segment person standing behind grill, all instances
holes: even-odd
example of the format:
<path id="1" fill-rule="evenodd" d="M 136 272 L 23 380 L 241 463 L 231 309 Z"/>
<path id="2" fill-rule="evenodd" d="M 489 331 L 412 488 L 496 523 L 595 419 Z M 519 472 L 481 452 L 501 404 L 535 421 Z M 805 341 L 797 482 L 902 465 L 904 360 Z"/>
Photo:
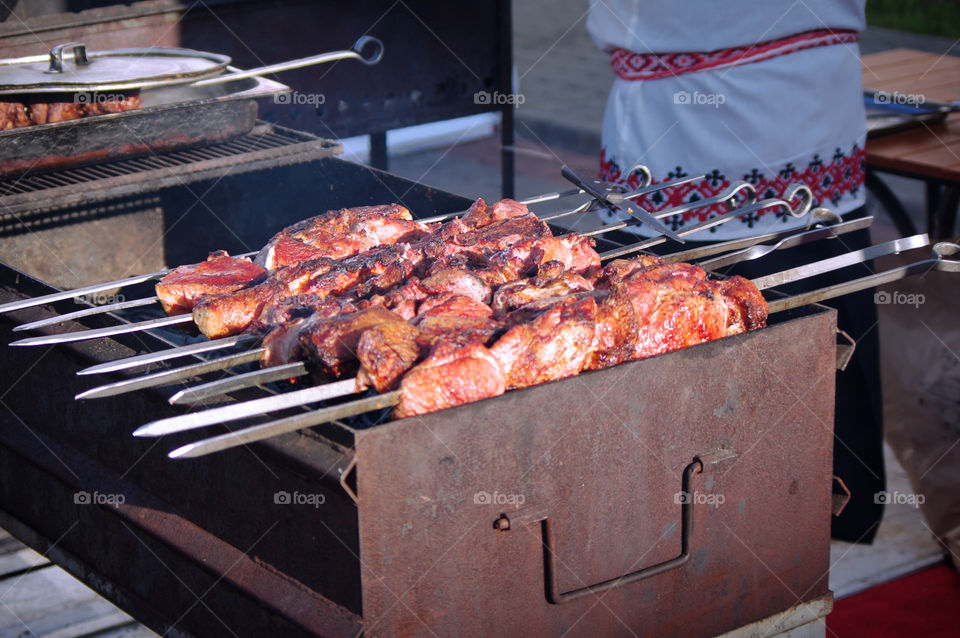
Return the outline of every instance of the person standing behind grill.
<path id="1" fill-rule="evenodd" d="M 666 4 L 629 0 L 592 0 L 586 27 L 599 48 L 609 54 L 616 77 L 610 93 L 603 122 L 600 179 L 637 188 L 640 175 L 628 173 L 637 163 L 649 167 L 655 182 L 704 173 L 706 178 L 638 201 L 653 212 L 720 194 L 740 179 L 753 184 L 760 198 L 781 197 L 792 184 L 806 183 L 820 204 L 850 219 L 865 215 L 864 161 L 865 125 L 857 33 L 865 27 L 864 0 L 808 0 L 802 3 L 695 0 Z M 852 362 L 837 378 L 834 466 L 853 494 L 842 516 L 833 518 L 833 537 L 855 542 L 872 542 L 882 515 L 882 499 L 875 497 L 885 489 L 882 447 L 882 425 L 876 309 L 871 290 L 827 302 L 838 309 L 838 326 L 858 341 Z M 862 230 L 800 249 L 782 251 L 736 268 L 737 273 L 750 278 L 870 245 L 869 231 Z M 800 228 L 807 223 L 772 209 L 753 214 L 689 237 L 691 243 L 723 240 Z M 721 204 L 665 220 L 675 231 L 728 210 Z M 805 394 L 810 388 L 794 388 L 782 381 L 802 402 L 819 400 Z M 828 276 L 816 279 L 818 286 L 833 283 Z M 650 233 L 648 228 L 634 226 L 636 234 Z M 611 222 L 620 218 L 614 213 L 605 213 Z"/>

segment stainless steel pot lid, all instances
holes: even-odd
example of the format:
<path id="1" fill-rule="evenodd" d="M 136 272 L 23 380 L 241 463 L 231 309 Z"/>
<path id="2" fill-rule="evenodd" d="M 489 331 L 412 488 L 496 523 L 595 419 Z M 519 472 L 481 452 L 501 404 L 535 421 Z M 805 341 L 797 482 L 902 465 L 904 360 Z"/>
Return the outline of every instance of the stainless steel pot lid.
<path id="1" fill-rule="evenodd" d="M 56 46 L 46 55 L 0 60 L 0 95 L 61 92 L 126 90 L 189 82 L 221 74 L 231 61 L 229 56 L 187 49 L 154 47 L 137 49 L 122 49 L 88 52 L 83 43 L 67 43 Z"/>

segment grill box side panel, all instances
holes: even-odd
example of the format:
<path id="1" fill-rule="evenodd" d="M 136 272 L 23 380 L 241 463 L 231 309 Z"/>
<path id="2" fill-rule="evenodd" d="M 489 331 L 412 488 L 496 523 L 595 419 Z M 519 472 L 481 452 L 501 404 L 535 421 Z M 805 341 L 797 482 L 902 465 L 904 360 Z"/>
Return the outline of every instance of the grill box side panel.
<path id="1" fill-rule="evenodd" d="M 809 309 L 767 329 L 521 391 L 434 414 L 397 421 L 359 434 L 356 445 L 365 632 L 368 636 L 459 635 L 705 636 L 728 630 L 827 594 L 835 348 L 835 313 Z M 690 485 L 693 513 L 689 560 L 682 566 L 608 592 L 554 605 L 546 601 L 544 518 L 554 532 L 559 591 L 568 592 L 677 557 L 681 548 L 679 491 L 683 469 L 698 455 L 704 460 L 703 472 L 692 476 Z M 493 528 L 501 513 L 511 520 L 507 532 Z"/>

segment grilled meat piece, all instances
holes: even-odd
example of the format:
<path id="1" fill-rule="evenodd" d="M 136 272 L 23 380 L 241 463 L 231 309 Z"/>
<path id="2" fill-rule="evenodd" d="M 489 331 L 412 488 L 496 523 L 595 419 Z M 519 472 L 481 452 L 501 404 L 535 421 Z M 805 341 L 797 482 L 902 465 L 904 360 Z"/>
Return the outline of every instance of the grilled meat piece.
<path id="1" fill-rule="evenodd" d="M 465 296 L 487 305 L 491 298 L 491 289 L 475 274 L 463 268 L 446 268 L 438 270 L 421 282 L 421 286 L 427 295 L 439 300 L 442 296 L 453 294 Z"/>
<path id="2" fill-rule="evenodd" d="M 261 358 L 261 367 L 270 367 L 304 359 L 306 355 L 301 346 L 300 334 L 315 321 L 357 312 L 359 308 L 350 301 L 336 298 L 322 298 L 315 295 L 298 295 L 266 306 L 257 321 L 257 329 L 266 333 L 262 342 L 264 352 Z"/>
<path id="3" fill-rule="evenodd" d="M 300 333 L 300 342 L 302 347 L 312 361 L 324 371 L 335 377 L 341 376 L 347 369 L 349 364 L 356 361 L 358 343 L 363 333 L 377 325 L 387 322 L 399 322 L 406 323 L 399 315 L 383 308 L 373 307 L 350 314 L 328 319 L 316 319 Z"/>
<path id="4" fill-rule="evenodd" d="M 321 299 L 331 295 L 342 295 L 362 281 L 372 291 L 386 290 L 397 277 L 397 269 L 407 273 L 414 267 L 400 262 L 418 263 L 421 255 L 408 244 L 397 244 L 377 247 L 339 262 L 328 259 L 313 260 L 285 266 L 274 272 L 261 284 L 232 293 L 208 296 L 200 300 L 194 308 L 194 321 L 205 336 L 212 338 L 236 334 L 254 325 L 264 308 L 285 298 L 297 295 L 312 294 Z"/>
<path id="5" fill-rule="evenodd" d="M 428 233 L 429 227 L 413 220 L 409 210 L 397 204 L 366 206 L 330 211 L 285 228 L 274 236 L 256 256 L 255 261 L 268 270 L 274 270 L 285 265 L 301 261 L 321 258 L 342 259 L 381 245 L 416 241 Z"/>
<path id="6" fill-rule="evenodd" d="M 448 295 L 441 298 L 436 302 L 427 304 L 430 300 L 421 305 L 420 312 L 412 323 L 420 330 L 416 341 L 423 348 L 430 350 L 439 342 L 444 341 L 460 346 L 472 343 L 488 343 L 502 328 L 502 324 L 492 318 L 492 311 L 489 306 L 472 298 L 461 295 Z"/>
<path id="7" fill-rule="evenodd" d="M 711 282 L 722 297 L 727 307 L 728 312 L 726 324 L 726 332 L 728 336 L 760 328 L 765 327 L 769 312 L 768 304 L 753 282 L 739 276 L 733 276 L 725 280 Z"/>
<path id="8" fill-rule="evenodd" d="M 598 289 L 605 289 L 610 287 L 616 283 L 622 281 L 639 272 L 663 264 L 662 260 L 658 257 L 651 255 L 641 254 L 634 257 L 625 259 L 617 259 L 609 263 L 603 267 L 597 279 L 595 287 Z"/>
<path id="9" fill-rule="evenodd" d="M 279 300 L 310 291 L 306 289 L 310 282 L 330 272 L 338 264 L 328 258 L 289 265 L 274 272 L 262 283 L 230 293 L 224 293 L 205 296 L 195 303 L 193 310 L 193 319 L 202 333 L 209 338 L 216 338 L 238 333 L 254 324 L 264 307 Z"/>
<path id="10" fill-rule="evenodd" d="M 6 130 L 28 126 L 31 124 L 30 116 L 26 107 L 23 103 L 15 102 L 0 101 L 0 130 Z"/>
<path id="11" fill-rule="evenodd" d="M 522 388 L 575 375 L 583 369 L 593 351 L 594 334 L 597 315 L 597 301 L 591 296 L 570 295 L 554 303 L 546 310 L 528 322 L 515 325 L 490 348 L 490 352 L 500 364 L 508 389 Z"/>
<path id="12" fill-rule="evenodd" d="M 494 222 L 529 215 L 529 210 L 525 205 L 510 199 L 504 199 L 497 202 L 492 206 L 487 206 L 483 198 L 478 198 L 470 208 L 459 220 L 466 226 L 476 228 L 482 227 Z"/>
<path id="13" fill-rule="evenodd" d="M 46 116 L 46 123 L 51 123 L 78 119 L 84 116 L 84 103 L 62 102 L 49 103 Z"/>
<path id="14" fill-rule="evenodd" d="M 530 213 L 522 215 L 493 221 L 480 226 L 472 227 L 457 219 L 447 222 L 419 242 L 431 264 L 428 274 L 444 268 L 461 266 L 465 263 L 485 264 L 490 255 L 527 239 L 553 236 L 548 226 Z"/>
<path id="15" fill-rule="evenodd" d="M 421 348 L 418 342 L 419 330 L 407 321 L 385 321 L 363 332 L 357 344 L 357 357 L 362 365 L 357 377 L 357 390 L 372 386 L 378 392 L 385 392 L 392 389 L 406 371 L 410 369 L 420 357 Z"/>
<path id="16" fill-rule="evenodd" d="M 412 276 L 404 282 L 382 293 L 371 295 L 364 299 L 357 301 L 358 308 L 362 309 L 377 306 L 386 308 L 395 312 L 408 321 L 416 316 L 418 303 L 427 298 L 428 293 L 420 286 L 420 281 L 416 276 Z"/>
<path id="17" fill-rule="evenodd" d="M 753 283 L 738 276 L 724 281 L 708 280 L 702 268 L 683 263 L 673 264 L 655 263 L 649 259 L 618 260 L 606 268 L 603 283 L 609 286 L 609 296 L 602 302 L 599 310 L 594 353 L 587 365 L 589 369 L 604 368 L 629 360 L 651 356 L 762 327 L 766 324 L 767 304 Z"/>
<path id="18" fill-rule="evenodd" d="M 428 358 L 405 374 L 400 382 L 401 398 L 392 415 L 396 418 L 406 418 L 500 395 L 505 391 L 505 380 L 498 361 L 484 345 L 472 344 L 459 348 L 443 341 L 434 350 Z"/>
<path id="19" fill-rule="evenodd" d="M 198 299 L 205 295 L 235 291 L 262 280 L 267 273 L 248 258 L 230 257 L 225 250 L 210 253 L 207 260 L 198 264 L 181 266 L 173 270 L 156 284 L 155 289 L 165 312 L 170 315 L 190 312 Z"/>
<path id="20" fill-rule="evenodd" d="M 30 123 L 35 124 L 43 124 L 47 123 L 49 114 L 50 104 L 48 103 L 38 102 L 30 104 L 29 109 Z"/>
<path id="21" fill-rule="evenodd" d="M 537 237 L 520 241 L 490 256 L 485 267 L 477 268 L 477 275 L 490 285 L 499 285 L 517 280 L 524 276 L 536 274 L 546 263 L 558 262 L 564 270 L 592 277 L 600 268 L 600 257 L 593 248 L 595 244 L 594 239 L 570 234 L 560 238 L 549 236 Z"/>
<path id="22" fill-rule="evenodd" d="M 497 289 L 493 296 L 492 307 L 495 313 L 502 316 L 513 310 L 539 300 L 563 296 L 573 293 L 590 291 L 594 289 L 592 283 L 584 277 L 571 271 L 563 269 L 561 262 L 555 261 L 549 261 L 541 267 L 541 273 L 531 279 L 523 279 L 503 285 Z"/>
<path id="23" fill-rule="evenodd" d="M 410 323 L 394 321 L 380 323 L 364 332 L 358 343 L 357 356 L 362 366 L 357 378 L 357 390 L 372 386 L 381 392 L 393 388 L 402 375 L 414 365 L 421 355 L 430 352 L 437 344 L 444 342 L 457 346 L 463 346 L 473 343 L 488 343 L 500 328 L 499 324 L 491 319 L 492 312 L 488 306 L 469 297 L 458 295 L 443 296 L 441 303 L 433 305 Z"/>

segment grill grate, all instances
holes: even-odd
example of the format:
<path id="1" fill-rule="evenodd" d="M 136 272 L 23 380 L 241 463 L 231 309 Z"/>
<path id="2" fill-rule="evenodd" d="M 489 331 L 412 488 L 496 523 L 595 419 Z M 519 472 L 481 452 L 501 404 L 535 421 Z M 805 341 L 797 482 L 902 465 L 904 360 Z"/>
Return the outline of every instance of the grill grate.
<path id="1" fill-rule="evenodd" d="M 251 133 L 238 139 L 214 145 L 161 153 L 149 156 L 119 160 L 52 172 L 0 180 L 0 198 L 44 191 L 56 188 L 69 188 L 101 180 L 139 174 L 148 171 L 181 167 L 203 162 L 234 158 L 244 154 L 271 150 L 310 142 L 326 144 L 332 153 L 336 144 L 319 139 L 312 135 L 275 126 L 261 125 Z"/>

